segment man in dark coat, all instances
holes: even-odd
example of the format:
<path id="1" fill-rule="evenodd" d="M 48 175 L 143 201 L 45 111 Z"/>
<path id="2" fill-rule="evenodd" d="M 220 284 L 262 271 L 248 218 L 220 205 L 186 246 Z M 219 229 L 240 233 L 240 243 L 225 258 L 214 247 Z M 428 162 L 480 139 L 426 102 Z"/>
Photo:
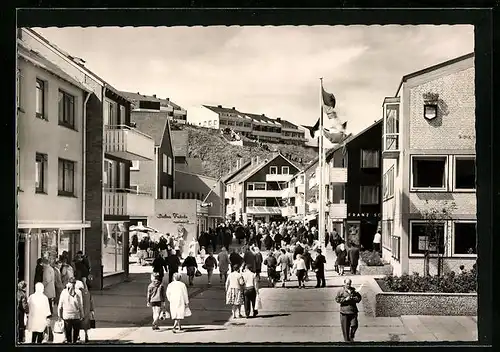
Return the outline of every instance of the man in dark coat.
<path id="1" fill-rule="evenodd" d="M 211 243 L 213 252 L 215 253 L 217 248 L 217 235 L 213 229 L 209 229 L 209 233 L 210 243 Z"/>
<path id="2" fill-rule="evenodd" d="M 331 245 L 333 250 L 335 250 L 338 245 L 340 244 L 341 238 L 336 229 L 334 228 L 331 235 L 330 236 L 330 243 Z"/>
<path id="3" fill-rule="evenodd" d="M 256 257 L 252 250 L 251 249 L 249 245 L 246 250 L 243 258 L 244 266 L 249 270 L 254 273 L 256 273 Z"/>
<path id="4" fill-rule="evenodd" d="M 229 256 L 229 260 L 231 264 L 231 271 L 233 271 L 234 266 L 241 267 L 242 263 L 243 263 L 243 259 L 239 253 L 237 253 L 236 249 L 233 249 L 231 254 Z"/>
<path id="5" fill-rule="evenodd" d="M 166 259 L 166 263 L 168 268 L 169 276 L 169 283 L 173 281 L 173 277 L 174 273 L 177 273 L 179 268 L 181 264 L 180 260 L 175 251 L 176 250 L 171 250 L 168 257 Z"/>
<path id="6" fill-rule="evenodd" d="M 167 264 L 165 260 L 161 255 L 160 252 L 156 253 L 156 257 L 154 260 L 152 264 L 153 270 L 154 273 L 158 273 L 160 281 L 162 281 L 164 276 L 164 271 L 168 269 Z"/>
<path id="7" fill-rule="evenodd" d="M 240 224 L 239 223 L 236 227 L 235 232 L 235 237 L 237 238 L 238 242 L 238 244 L 241 244 L 241 241 L 245 238 L 245 234 L 244 227 Z"/>
<path id="8" fill-rule="evenodd" d="M 356 272 L 358 266 L 360 254 L 360 250 L 352 241 L 348 250 L 348 251 L 347 255 L 349 260 L 350 266 L 350 273 L 354 275 Z"/>
<path id="9" fill-rule="evenodd" d="M 293 256 L 293 260 L 295 260 L 298 254 L 302 254 L 301 255 L 304 253 L 304 249 L 300 243 L 299 243 L 297 244 L 296 244 Z"/>
<path id="10" fill-rule="evenodd" d="M 344 338 L 344 341 L 349 342 L 354 341 L 355 334 L 357 330 L 358 326 L 358 310 L 357 305 L 362 299 L 360 294 L 352 287 L 352 283 L 351 279 L 347 278 L 344 281 L 344 287 L 338 291 L 335 299 L 340 305 L 341 326 Z"/>
<path id="11" fill-rule="evenodd" d="M 324 255 L 322 255 L 322 251 L 320 248 L 316 249 L 317 253 L 318 253 L 313 263 L 313 267 L 316 273 L 317 283 L 316 288 L 323 287 L 323 289 L 326 285 L 325 274 L 325 269 L 326 259 Z"/>
<path id="12" fill-rule="evenodd" d="M 232 242 L 233 237 L 232 232 L 230 228 L 226 226 L 224 229 L 223 233 L 224 243 L 227 250 L 229 250 L 229 248 Z"/>

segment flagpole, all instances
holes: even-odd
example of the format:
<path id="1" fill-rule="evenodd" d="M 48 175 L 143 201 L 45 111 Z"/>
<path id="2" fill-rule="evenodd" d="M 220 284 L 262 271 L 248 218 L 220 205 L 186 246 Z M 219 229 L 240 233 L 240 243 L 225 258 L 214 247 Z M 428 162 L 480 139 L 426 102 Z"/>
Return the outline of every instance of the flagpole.
<path id="1" fill-rule="evenodd" d="M 324 220 L 324 179 L 324 158 L 323 154 L 324 150 L 324 139 L 323 116 L 323 78 L 320 78 L 320 114 L 319 129 L 320 133 L 319 138 L 319 157 L 318 159 L 320 176 L 319 177 L 319 196 L 318 219 L 318 232 L 319 248 L 323 248 L 324 240 L 324 227 L 325 229 Z"/>

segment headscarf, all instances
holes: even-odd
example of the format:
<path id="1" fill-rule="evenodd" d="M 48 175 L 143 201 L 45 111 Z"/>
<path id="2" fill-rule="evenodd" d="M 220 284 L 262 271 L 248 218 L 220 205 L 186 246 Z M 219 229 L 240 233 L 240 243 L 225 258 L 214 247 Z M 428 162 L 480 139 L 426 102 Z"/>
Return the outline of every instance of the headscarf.
<path id="1" fill-rule="evenodd" d="M 33 294 L 38 295 L 43 295 L 44 293 L 44 287 L 43 283 L 39 282 L 35 284 L 35 293 Z"/>
<path id="2" fill-rule="evenodd" d="M 182 277 L 183 276 L 179 273 L 174 273 L 173 278 L 175 281 L 180 281 Z"/>
<path id="3" fill-rule="evenodd" d="M 78 280 L 77 280 L 75 284 L 75 289 L 78 289 L 84 291 L 85 289 L 85 285 L 82 281 Z"/>
<path id="4" fill-rule="evenodd" d="M 25 281 L 20 281 L 18 284 L 18 289 L 24 291 L 25 291 L 27 286 Z"/>

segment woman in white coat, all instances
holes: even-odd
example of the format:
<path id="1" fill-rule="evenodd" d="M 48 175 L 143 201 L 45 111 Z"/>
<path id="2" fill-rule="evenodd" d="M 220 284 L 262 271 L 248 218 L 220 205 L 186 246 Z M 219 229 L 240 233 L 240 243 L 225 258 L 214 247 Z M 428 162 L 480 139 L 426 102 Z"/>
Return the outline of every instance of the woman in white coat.
<path id="1" fill-rule="evenodd" d="M 180 273 L 174 273 L 173 277 L 173 281 L 168 285 L 166 292 L 167 299 L 170 304 L 170 313 L 171 317 L 174 321 L 173 330 L 174 333 L 181 332 L 181 322 L 186 316 L 186 311 L 189 307 L 189 302 L 188 291 L 186 285 L 181 280 L 182 277 Z"/>
<path id="2" fill-rule="evenodd" d="M 49 300 L 44 293 L 44 284 L 40 282 L 35 284 L 35 293 L 29 296 L 28 301 L 28 305 L 29 309 L 27 329 L 29 331 L 32 333 L 32 343 L 36 343 L 40 344 L 43 340 L 45 330 L 50 323 L 51 311 L 50 307 Z"/>

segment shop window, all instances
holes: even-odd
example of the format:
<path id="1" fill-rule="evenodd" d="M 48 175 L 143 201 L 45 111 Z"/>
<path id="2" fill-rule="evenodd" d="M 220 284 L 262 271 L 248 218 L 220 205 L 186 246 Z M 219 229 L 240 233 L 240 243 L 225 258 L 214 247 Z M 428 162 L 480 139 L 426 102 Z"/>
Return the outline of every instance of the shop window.
<path id="1" fill-rule="evenodd" d="M 475 157 L 456 157 L 455 161 L 454 180 L 455 190 L 472 190 L 476 189 L 476 166 Z"/>
<path id="2" fill-rule="evenodd" d="M 58 165 L 58 195 L 63 196 L 75 196 L 74 180 L 75 182 L 75 162 L 59 158 Z"/>
<path id="3" fill-rule="evenodd" d="M 124 223 L 104 223 L 103 225 L 102 262 L 104 275 L 124 270 L 123 269 L 123 257 L 124 249 L 123 238 L 126 233 L 125 232 Z"/>
<path id="4" fill-rule="evenodd" d="M 80 230 L 59 230 L 58 249 L 58 256 L 62 255 L 62 253 L 66 251 L 71 262 L 75 257 L 77 252 L 81 249 L 80 242 L 80 237 L 81 233 Z"/>
<path id="5" fill-rule="evenodd" d="M 58 229 L 40 229 L 38 233 L 31 234 L 38 237 L 39 235 L 41 247 L 41 257 L 49 260 L 50 263 L 58 259 Z"/>
<path id="6" fill-rule="evenodd" d="M 454 222 L 454 237 L 453 254 L 458 255 L 476 255 L 476 241 L 477 237 L 476 222 Z"/>
<path id="7" fill-rule="evenodd" d="M 376 150 L 362 150 L 361 153 L 361 167 L 364 168 L 378 168 L 379 166 L 379 152 Z"/>
<path id="8" fill-rule="evenodd" d="M 36 165 L 35 176 L 35 192 L 38 193 L 46 193 L 46 180 L 47 170 L 48 156 L 45 154 L 40 153 L 36 153 L 36 162 L 35 167 Z"/>
<path id="9" fill-rule="evenodd" d="M 442 254 L 444 253 L 444 244 L 445 222 L 437 223 L 431 226 L 427 223 L 423 221 L 412 221 L 410 225 L 411 249 L 410 250 L 412 255 L 419 254 L 425 254 L 426 250 L 428 249 L 430 253 L 434 254 L 438 253 L 438 245 L 439 247 L 439 253 Z M 433 236 L 429 237 L 429 232 L 433 231 L 433 229 L 437 233 Z"/>
<path id="10" fill-rule="evenodd" d="M 447 186 L 447 157 L 443 156 L 431 156 L 433 157 L 425 156 L 412 156 L 412 189 L 423 189 L 446 190 Z"/>
<path id="11" fill-rule="evenodd" d="M 379 202 L 379 187 L 377 186 L 360 186 L 360 204 L 365 205 L 378 204 Z"/>
<path id="12" fill-rule="evenodd" d="M 168 187 L 168 199 L 172 199 L 172 188 L 170 187 Z"/>

